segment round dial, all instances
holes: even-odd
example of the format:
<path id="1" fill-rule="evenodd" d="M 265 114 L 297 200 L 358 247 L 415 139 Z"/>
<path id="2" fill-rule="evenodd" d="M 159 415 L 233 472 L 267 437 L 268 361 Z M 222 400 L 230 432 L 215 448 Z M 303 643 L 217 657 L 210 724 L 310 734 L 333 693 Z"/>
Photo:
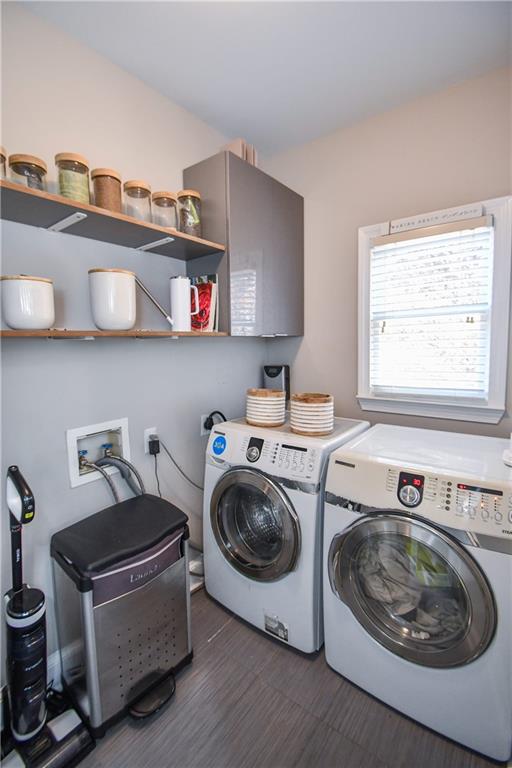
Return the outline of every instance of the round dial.
<path id="1" fill-rule="evenodd" d="M 260 456 L 260 451 L 257 446 L 253 446 L 249 447 L 246 454 L 247 458 L 250 462 L 254 462 L 258 460 Z"/>
<path id="2" fill-rule="evenodd" d="M 408 507 L 412 507 L 416 506 L 420 503 L 421 499 L 421 495 L 419 491 L 415 486 L 411 485 L 405 485 L 400 488 L 399 493 L 399 498 L 402 503 Z"/>

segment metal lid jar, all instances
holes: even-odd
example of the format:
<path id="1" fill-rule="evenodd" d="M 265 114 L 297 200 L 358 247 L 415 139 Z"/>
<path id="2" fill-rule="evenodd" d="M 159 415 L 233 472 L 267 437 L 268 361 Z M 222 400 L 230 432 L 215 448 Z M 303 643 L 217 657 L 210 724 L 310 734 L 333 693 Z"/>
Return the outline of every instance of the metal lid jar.
<path id="1" fill-rule="evenodd" d="M 94 201 L 95 205 L 113 212 L 121 213 L 122 209 L 121 176 L 117 171 L 107 168 L 96 168 L 91 171 L 91 179 L 93 183 Z"/>
<path id="2" fill-rule="evenodd" d="M 124 183 L 125 202 L 124 204 L 126 216 L 127 215 L 143 221 L 151 222 L 151 188 L 149 184 L 142 180 L 129 180 Z"/>
<path id="3" fill-rule="evenodd" d="M 153 223 L 162 227 L 171 228 L 176 229 L 178 224 L 177 217 L 177 197 L 176 193 L 165 191 L 159 191 L 152 194 L 152 219 Z"/>
<path id="4" fill-rule="evenodd" d="M 42 190 L 46 190 L 46 179 L 47 167 L 45 162 L 41 159 L 35 156 L 23 154 L 14 154 L 9 157 L 10 176 L 12 181 L 33 189 Z"/>
<path id="5" fill-rule="evenodd" d="M 198 191 L 191 189 L 180 190 L 177 196 L 179 204 L 179 228 L 182 232 L 199 237 L 201 237 L 202 230 L 201 223 L 201 197 Z"/>
<path id="6" fill-rule="evenodd" d="M 90 202 L 89 181 L 89 164 L 86 158 L 81 155 L 74 153 L 63 152 L 59 153 L 55 156 L 55 162 L 58 172 L 58 181 L 59 191 L 62 196 L 87 204 Z"/>

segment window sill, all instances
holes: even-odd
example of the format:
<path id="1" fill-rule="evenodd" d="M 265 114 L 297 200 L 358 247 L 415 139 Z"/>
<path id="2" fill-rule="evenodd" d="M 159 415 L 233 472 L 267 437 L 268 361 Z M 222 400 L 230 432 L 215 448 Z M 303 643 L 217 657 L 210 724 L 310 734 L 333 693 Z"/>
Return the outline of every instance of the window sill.
<path id="1" fill-rule="evenodd" d="M 505 408 L 495 408 L 487 406 L 451 403 L 426 402 L 359 395 L 357 397 L 362 411 L 367 411 L 413 415 L 419 416 L 496 424 L 500 421 L 505 412 Z"/>

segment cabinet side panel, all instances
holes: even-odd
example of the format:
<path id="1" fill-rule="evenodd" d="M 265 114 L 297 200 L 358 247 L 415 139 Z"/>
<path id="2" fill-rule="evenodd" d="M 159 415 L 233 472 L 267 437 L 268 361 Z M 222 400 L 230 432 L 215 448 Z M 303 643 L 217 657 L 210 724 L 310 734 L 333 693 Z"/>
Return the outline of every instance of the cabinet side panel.
<path id="1" fill-rule="evenodd" d="M 187 276 L 192 277 L 214 273 L 218 274 L 219 326 L 219 331 L 230 332 L 229 297 L 229 264 L 228 249 L 229 245 L 228 230 L 227 198 L 226 154 L 222 152 L 183 170 L 183 187 L 196 189 L 201 193 L 202 209 L 202 233 L 204 238 L 226 245 L 226 253 L 207 256 L 187 262 Z"/>
<path id="2" fill-rule="evenodd" d="M 227 239 L 226 181 L 226 153 L 222 152 L 185 169 L 183 173 L 183 181 L 184 187 L 198 190 L 201 195 L 202 236 L 206 239 L 226 245 Z"/>

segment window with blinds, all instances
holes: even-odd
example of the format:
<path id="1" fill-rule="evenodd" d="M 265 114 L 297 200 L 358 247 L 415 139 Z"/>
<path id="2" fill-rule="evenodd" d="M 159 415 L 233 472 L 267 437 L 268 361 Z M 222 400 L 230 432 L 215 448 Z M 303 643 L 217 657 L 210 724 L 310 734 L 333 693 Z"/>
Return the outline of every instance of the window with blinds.
<path id="1" fill-rule="evenodd" d="M 371 240 L 369 272 L 369 384 L 371 393 L 375 395 L 427 398 L 487 398 L 489 389 L 490 330 L 491 322 L 494 239 L 492 217 L 484 216 L 476 219 L 426 229 L 376 237 Z"/>

